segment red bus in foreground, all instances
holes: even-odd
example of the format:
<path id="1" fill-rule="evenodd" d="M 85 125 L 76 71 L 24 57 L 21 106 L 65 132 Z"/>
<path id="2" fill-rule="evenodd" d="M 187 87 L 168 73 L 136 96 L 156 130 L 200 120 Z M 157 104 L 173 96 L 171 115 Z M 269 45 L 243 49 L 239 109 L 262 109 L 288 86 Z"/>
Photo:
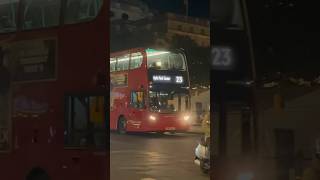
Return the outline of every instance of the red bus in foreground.
<path id="1" fill-rule="evenodd" d="M 111 130 L 117 130 L 121 133 L 130 132 L 170 132 L 187 131 L 191 124 L 189 111 L 190 103 L 190 85 L 186 57 L 182 51 L 177 50 L 171 51 L 146 48 L 137 48 L 111 54 L 110 59 L 110 89 L 110 126 Z"/>
<path id="2" fill-rule="evenodd" d="M 106 139 L 105 102 L 109 102 L 106 86 L 108 80 L 103 80 L 109 68 L 105 61 L 108 56 L 105 52 L 108 48 L 108 1 L 104 0 L 5 0 L 0 2 L 0 75 L 0 144 L 0 180 L 68 180 L 72 179 L 79 180 L 106 180 L 109 163 L 106 151 Z"/>

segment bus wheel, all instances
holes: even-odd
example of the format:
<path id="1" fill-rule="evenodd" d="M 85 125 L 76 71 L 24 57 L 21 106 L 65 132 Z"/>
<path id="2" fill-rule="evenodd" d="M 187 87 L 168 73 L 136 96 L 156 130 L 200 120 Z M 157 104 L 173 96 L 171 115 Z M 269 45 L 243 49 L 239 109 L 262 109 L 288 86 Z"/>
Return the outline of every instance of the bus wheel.
<path id="1" fill-rule="evenodd" d="M 118 122 L 118 128 L 117 129 L 119 134 L 126 134 L 127 130 L 126 132 L 126 119 L 124 117 L 120 117 L 119 121 Z"/>
<path id="2" fill-rule="evenodd" d="M 35 168 L 33 169 L 29 172 L 29 173 L 26 178 L 26 180 L 49 180 L 51 179 L 47 173 L 41 168 Z"/>

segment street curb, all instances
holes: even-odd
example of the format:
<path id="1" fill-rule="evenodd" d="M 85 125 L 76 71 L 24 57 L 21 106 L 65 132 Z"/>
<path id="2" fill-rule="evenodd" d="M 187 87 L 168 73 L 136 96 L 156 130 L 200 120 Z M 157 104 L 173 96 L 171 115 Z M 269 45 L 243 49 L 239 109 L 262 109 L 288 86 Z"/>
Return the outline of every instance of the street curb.
<path id="1" fill-rule="evenodd" d="M 188 131 L 190 132 L 184 132 L 187 134 L 203 134 L 203 132 L 194 132 Z"/>
<path id="2" fill-rule="evenodd" d="M 191 131 L 187 131 L 183 133 L 192 134 L 203 134 L 204 132 L 197 130 L 199 131 L 189 130 Z"/>
<path id="3" fill-rule="evenodd" d="M 203 134 L 204 133 L 202 129 L 201 125 L 193 125 L 192 129 L 191 127 L 190 130 L 185 132 L 185 133 L 192 134 Z"/>

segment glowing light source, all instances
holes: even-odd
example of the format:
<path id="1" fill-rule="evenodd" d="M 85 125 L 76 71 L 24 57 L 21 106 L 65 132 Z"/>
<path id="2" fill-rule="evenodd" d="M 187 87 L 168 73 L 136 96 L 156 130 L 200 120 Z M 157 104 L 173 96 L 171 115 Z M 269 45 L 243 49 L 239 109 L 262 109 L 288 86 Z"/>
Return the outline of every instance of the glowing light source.
<path id="1" fill-rule="evenodd" d="M 190 118 L 190 116 L 188 115 L 186 115 L 183 117 L 185 121 L 188 121 Z"/>
<path id="2" fill-rule="evenodd" d="M 149 118 L 151 121 L 156 121 L 156 117 L 152 115 L 150 115 Z"/>

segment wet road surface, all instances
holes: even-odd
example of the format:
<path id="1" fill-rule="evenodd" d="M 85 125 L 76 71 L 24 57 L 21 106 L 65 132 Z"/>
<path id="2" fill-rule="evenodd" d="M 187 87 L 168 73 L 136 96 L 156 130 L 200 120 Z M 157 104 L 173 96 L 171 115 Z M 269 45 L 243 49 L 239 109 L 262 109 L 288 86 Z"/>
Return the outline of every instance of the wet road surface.
<path id="1" fill-rule="evenodd" d="M 174 134 L 176 135 L 166 134 L 162 135 L 156 134 L 139 134 L 119 135 L 115 133 L 111 133 L 110 138 L 111 147 L 110 156 L 111 154 L 110 165 L 111 180 L 208 180 L 210 179 L 208 175 L 204 174 L 200 171 L 199 167 L 194 164 L 194 150 L 201 135 L 193 134 Z"/>

